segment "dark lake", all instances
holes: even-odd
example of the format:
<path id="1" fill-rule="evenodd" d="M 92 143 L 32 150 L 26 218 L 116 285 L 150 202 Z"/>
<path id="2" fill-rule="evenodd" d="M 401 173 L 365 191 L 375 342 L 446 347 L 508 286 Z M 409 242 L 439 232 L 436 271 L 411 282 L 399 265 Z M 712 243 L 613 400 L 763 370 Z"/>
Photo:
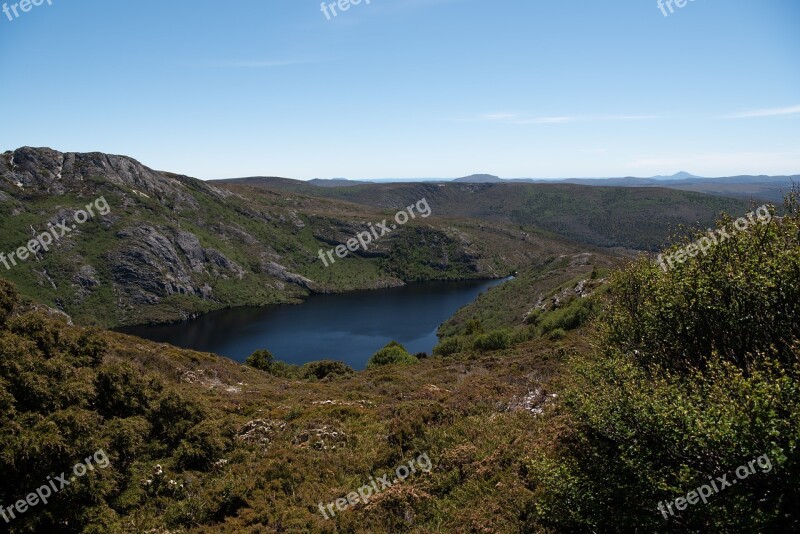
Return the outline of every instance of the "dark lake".
<path id="1" fill-rule="evenodd" d="M 300 305 L 277 305 L 254 308 L 238 308 L 210 313 L 194 320 L 168 325 L 131 327 L 119 330 L 124 333 L 199 351 L 215 353 L 242 362 L 256 349 L 267 349 L 279 360 L 295 364 L 325 359 L 341 360 L 357 370 L 365 369 L 369 357 L 392 340 L 400 342 L 410 353 L 431 352 L 438 341 L 436 334 L 437 328 L 460 308 L 474 300 L 480 293 L 504 280 L 487 281 L 429 282 L 413 284 L 398 288 L 330 295 L 313 295 Z"/>

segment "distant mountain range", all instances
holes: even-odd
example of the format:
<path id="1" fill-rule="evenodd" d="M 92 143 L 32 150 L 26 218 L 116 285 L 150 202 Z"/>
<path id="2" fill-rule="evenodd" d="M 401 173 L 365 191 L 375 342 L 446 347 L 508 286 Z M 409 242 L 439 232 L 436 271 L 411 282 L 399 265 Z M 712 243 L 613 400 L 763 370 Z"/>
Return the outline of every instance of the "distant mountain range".
<path id="1" fill-rule="evenodd" d="M 422 178 L 416 179 L 388 179 L 357 181 L 343 178 L 309 180 L 309 184 L 322 187 L 344 187 L 374 183 L 439 182 L 469 183 L 473 184 L 528 183 L 563 183 L 580 185 L 614 187 L 660 187 L 678 190 L 697 192 L 720 196 L 726 196 L 749 200 L 776 202 L 781 202 L 785 193 L 796 183 L 800 184 L 800 175 L 785 176 L 745 175 L 713 178 L 697 176 L 685 171 L 668 176 L 661 175 L 644 178 L 635 177 L 605 178 L 572 178 L 556 179 L 516 178 L 508 179 L 489 174 L 474 174 L 469 176 L 453 179 Z"/>

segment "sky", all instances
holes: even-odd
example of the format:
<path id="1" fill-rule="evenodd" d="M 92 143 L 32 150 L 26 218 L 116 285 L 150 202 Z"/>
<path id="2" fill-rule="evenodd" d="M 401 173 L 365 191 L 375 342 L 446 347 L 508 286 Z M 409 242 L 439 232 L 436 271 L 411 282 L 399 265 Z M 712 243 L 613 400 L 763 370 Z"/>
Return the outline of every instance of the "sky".
<path id="1" fill-rule="evenodd" d="M 207 179 L 246 176 L 281 176 L 300 179 L 343 177 L 355 179 L 431 177 L 448 178 L 483 172 L 513 178 L 648 176 L 686 171 L 703 176 L 800 173 L 800 0 L 695 0 L 661 10 L 655 0 L 364 0 L 344 11 L 328 0 L 324 13 L 319 0 L 39 0 L 24 13 L 16 1 L 5 0 L 6 13 L 0 12 L 0 152 L 24 146 L 45 146 L 62 151 L 128 154 L 150 167 Z"/>

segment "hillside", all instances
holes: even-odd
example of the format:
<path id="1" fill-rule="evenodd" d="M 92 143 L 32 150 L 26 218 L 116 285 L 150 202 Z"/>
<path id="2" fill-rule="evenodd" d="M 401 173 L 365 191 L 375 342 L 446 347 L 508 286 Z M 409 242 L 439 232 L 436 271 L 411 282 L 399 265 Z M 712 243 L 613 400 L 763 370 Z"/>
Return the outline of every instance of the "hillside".
<path id="1" fill-rule="evenodd" d="M 79 323 L 109 326 L 177 320 L 224 307 L 298 301 L 311 292 L 332 292 L 395 286 L 417 280 L 499 278 L 527 264 L 540 264 L 553 255 L 580 252 L 581 246 L 537 232 L 524 232 L 504 222 L 481 224 L 436 213 L 432 217 L 413 220 L 327 269 L 318 256 L 319 251 L 332 249 L 367 229 L 367 225 L 391 218 L 408 203 L 365 206 L 335 200 L 229 184 L 225 187 L 184 176 L 155 171 L 129 158 L 95 153 L 61 153 L 47 149 L 24 148 L 0 155 L 0 251 L 11 253 L 62 220 L 72 220 L 83 207 L 101 198 L 108 209 L 69 230 L 48 248 L 5 270 L 3 275 L 17 284 L 23 294 L 66 313 Z M 411 247 L 422 241 L 426 247 Z"/>
<path id="2" fill-rule="evenodd" d="M 355 373 L 331 362 L 259 371 L 215 356 L 177 349 L 112 333 L 68 326 L 60 315 L 23 304 L 12 286 L 0 280 L 0 395 L 2 503 L 11 503 L 93 454 L 96 467 L 70 480 L 67 490 L 7 522 L 10 532 L 452 532 L 468 527 L 475 532 L 702 532 L 792 532 L 798 529 L 798 339 L 798 286 L 800 206 L 795 200 L 786 217 L 735 235 L 730 241 L 666 274 L 647 257 L 609 275 L 592 255 L 560 259 L 540 272 L 519 273 L 518 285 L 493 288 L 471 308 L 465 326 L 456 320 L 443 343 L 455 351 L 408 365 L 386 365 Z M 710 479 L 735 472 L 741 483 L 675 518 L 658 508 Z M 494 305 L 514 297 L 509 310 L 538 309 L 518 325 Z M 583 271 L 575 279 L 557 271 L 574 264 Z"/>
<path id="3" fill-rule="evenodd" d="M 641 250 L 654 250 L 666 244 L 671 230 L 683 225 L 709 225 L 720 212 L 746 213 L 750 205 L 743 201 L 659 188 L 594 187 L 567 184 L 485 183 L 404 183 L 357 185 L 345 188 L 320 188 L 297 180 L 249 179 L 214 181 L 210 183 L 221 188 L 244 184 L 273 191 L 291 192 L 357 203 L 366 206 L 387 207 L 406 204 L 424 196 L 436 207 L 438 216 L 476 219 L 493 223 L 512 224 L 528 229 L 539 229 L 575 241 L 601 247 L 619 247 Z"/>
<path id="4" fill-rule="evenodd" d="M 732 200 L 658 190 L 503 184 L 363 184 L 345 188 L 320 187 L 284 178 L 259 178 L 210 182 L 150 169 L 130 158 L 96 153 L 62 153 L 48 149 L 23 148 L 0 155 L 0 250 L 10 255 L 49 227 L 77 216 L 83 207 L 101 199 L 106 209 L 59 236 L 47 251 L 41 250 L 6 270 L 5 276 L 16 283 L 24 295 L 66 313 L 79 323 L 112 326 L 173 321 L 232 306 L 296 302 L 313 292 L 335 292 L 397 286 L 411 281 L 503 277 L 509 272 L 548 265 L 554 257 L 587 253 L 618 256 L 625 251 L 599 251 L 596 247 L 650 249 L 666 241 L 669 226 L 710 221 L 720 209 L 744 213 L 742 204 Z M 426 198 L 432 216 L 413 220 L 327 268 L 318 254 L 346 243 L 373 223 L 392 218 L 397 211 Z"/>

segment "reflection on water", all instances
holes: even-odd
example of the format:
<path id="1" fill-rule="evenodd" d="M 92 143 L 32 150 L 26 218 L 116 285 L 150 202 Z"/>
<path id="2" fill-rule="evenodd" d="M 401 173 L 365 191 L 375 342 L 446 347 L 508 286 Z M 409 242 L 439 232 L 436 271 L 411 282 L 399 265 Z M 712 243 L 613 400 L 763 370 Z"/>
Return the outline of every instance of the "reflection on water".
<path id="1" fill-rule="evenodd" d="M 124 328 L 121 332 L 200 351 L 216 353 L 241 362 L 255 350 L 265 348 L 271 351 L 277 359 L 297 364 L 324 359 L 341 360 L 356 369 L 363 369 L 371 355 L 392 340 L 402 343 L 410 353 L 430 352 L 437 343 L 436 331 L 439 325 L 450 317 L 461 307 L 471 302 L 483 291 L 503 281 L 429 282 L 414 284 L 399 288 L 331 295 L 312 295 L 303 305 L 278 305 L 255 308 L 239 308 L 214 312 L 191 321 L 168 325 Z"/>

